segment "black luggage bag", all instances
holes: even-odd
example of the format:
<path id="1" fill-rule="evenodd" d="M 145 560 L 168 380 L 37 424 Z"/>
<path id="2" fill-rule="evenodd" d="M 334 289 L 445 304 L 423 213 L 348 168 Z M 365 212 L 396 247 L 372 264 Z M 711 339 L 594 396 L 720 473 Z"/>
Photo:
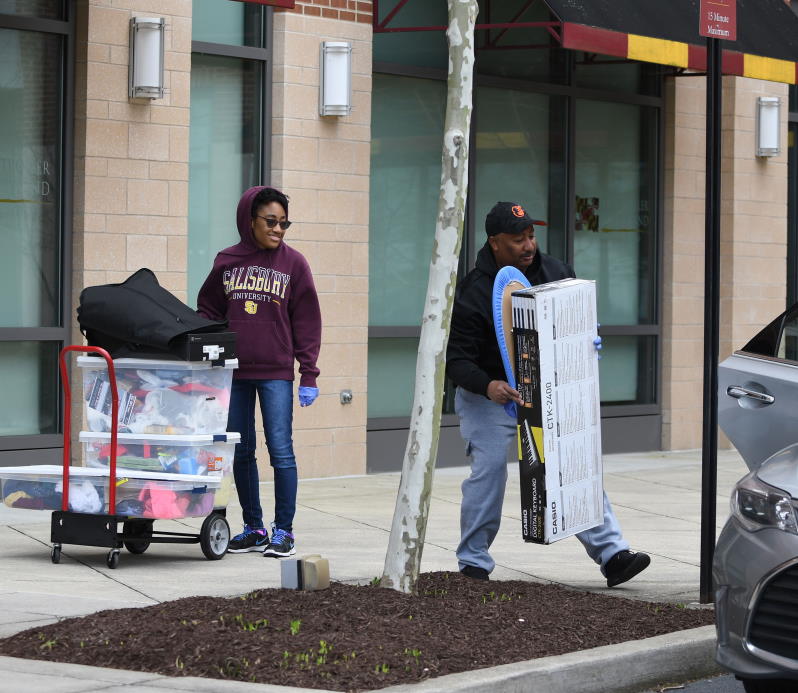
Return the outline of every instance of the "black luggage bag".
<path id="1" fill-rule="evenodd" d="M 143 267 L 122 283 L 88 287 L 81 292 L 77 315 L 78 323 L 90 346 L 98 346 L 106 349 L 113 358 L 148 358 L 193 361 L 210 361 L 217 362 L 236 358 L 236 334 L 227 330 L 227 322 L 210 320 L 200 315 L 161 286 L 152 270 Z"/>

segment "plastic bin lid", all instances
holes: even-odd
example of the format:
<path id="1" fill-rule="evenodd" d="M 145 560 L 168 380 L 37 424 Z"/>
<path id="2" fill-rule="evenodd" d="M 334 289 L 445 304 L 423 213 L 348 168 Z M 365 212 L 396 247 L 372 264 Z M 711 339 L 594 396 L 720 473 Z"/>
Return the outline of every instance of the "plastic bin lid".
<path id="1" fill-rule="evenodd" d="M 118 433 L 117 439 L 119 443 L 125 442 L 135 444 L 167 445 L 180 446 L 198 446 L 211 445 L 219 443 L 230 443 L 235 444 L 240 443 L 240 432 L 226 432 L 218 434 L 194 434 L 178 435 L 130 433 Z M 80 431 L 79 442 L 84 443 L 98 441 L 110 441 L 111 432 Z"/>
<path id="2" fill-rule="evenodd" d="M 191 361 L 122 358 L 113 360 L 115 368 L 159 369 L 180 370 L 201 370 L 214 368 L 237 369 L 239 364 L 237 359 L 226 359 L 223 366 L 214 366 L 212 361 Z M 105 359 L 97 356 L 78 356 L 76 362 L 79 367 L 86 368 L 107 367 Z"/>
<path id="3" fill-rule="evenodd" d="M 222 481 L 220 476 L 193 475 L 183 474 L 150 472 L 146 471 L 119 468 L 117 470 L 117 481 L 121 478 L 139 479 L 154 481 L 170 481 L 201 486 L 218 487 Z M 29 477 L 33 480 L 39 480 L 43 477 L 56 477 L 60 479 L 63 477 L 63 467 L 59 465 L 28 465 L 30 466 L 6 467 L 0 467 L 0 478 L 7 479 L 24 479 Z M 70 480 L 81 478 L 108 478 L 110 470 L 106 467 L 99 468 L 70 466 L 69 470 Z"/>

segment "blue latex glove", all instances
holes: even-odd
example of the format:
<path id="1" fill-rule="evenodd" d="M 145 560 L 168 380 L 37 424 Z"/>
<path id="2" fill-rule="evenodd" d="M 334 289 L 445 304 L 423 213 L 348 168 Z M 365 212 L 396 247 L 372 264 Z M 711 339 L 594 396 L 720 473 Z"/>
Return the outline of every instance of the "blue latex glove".
<path id="1" fill-rule="evenodd" d="M 301 408 L 302 407 L 310 406 L 315 401 L 319 394 L 319 389 L 315 387 L 301 386 L 298 389 L 298 397 Z"/>
<path id="2" fill-rule="evenodd" d="M 595 349 L 598 353 L 602 349 L 603 345 L 601 336 L 597 336 L 593 341 Z M 597 324 L 597 333 L 600 328 L 600 324 Z M 601 353 L 598 354 L 598 359 L 601 360 Z"/>

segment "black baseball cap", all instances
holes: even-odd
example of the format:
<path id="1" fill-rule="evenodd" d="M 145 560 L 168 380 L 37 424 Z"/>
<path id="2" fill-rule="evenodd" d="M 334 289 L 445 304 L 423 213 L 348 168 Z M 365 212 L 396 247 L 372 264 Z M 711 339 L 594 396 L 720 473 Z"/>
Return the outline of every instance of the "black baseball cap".
<path id="1" fill-rule="evenodd" d="M 495 204 L 488 214 L 485 221 L 485 231 L 488 236 L 493 236 L 502 233 L 520 233 L 533 225 L 547 225 L 544 221 L 532 219 L 520 203 L 503 201 Z"/>

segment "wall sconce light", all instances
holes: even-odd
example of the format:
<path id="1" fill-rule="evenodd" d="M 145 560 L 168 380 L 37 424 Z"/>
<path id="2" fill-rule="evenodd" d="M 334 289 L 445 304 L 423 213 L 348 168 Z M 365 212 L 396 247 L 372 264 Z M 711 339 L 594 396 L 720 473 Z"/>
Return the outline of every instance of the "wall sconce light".
<path id="1" fill-rule="evenodd" d="M 144 98 L 155 99 L 164 97 L 164 45 L 165 23 L 164 18 L 144 17 L 133 17 L 130 21 L 129 60 L 129 97 L 134 98 Z"/>
<path id="2" fill-rule="evenodd" d="M 349 115 L 351 111 L 351 57 L 352 47 L 350 42 L 326 41 L 321 43 L 320 58 L 320 80 L 319 111 L 321 116 L 342 116 Z"/>
<path id="3" fill-rule="evenodd" d="M 756 149 L 756 157 L 771 157 L 780 155 L 780 120 L 781 101 L 780 97 L 757 97 Z"/>

